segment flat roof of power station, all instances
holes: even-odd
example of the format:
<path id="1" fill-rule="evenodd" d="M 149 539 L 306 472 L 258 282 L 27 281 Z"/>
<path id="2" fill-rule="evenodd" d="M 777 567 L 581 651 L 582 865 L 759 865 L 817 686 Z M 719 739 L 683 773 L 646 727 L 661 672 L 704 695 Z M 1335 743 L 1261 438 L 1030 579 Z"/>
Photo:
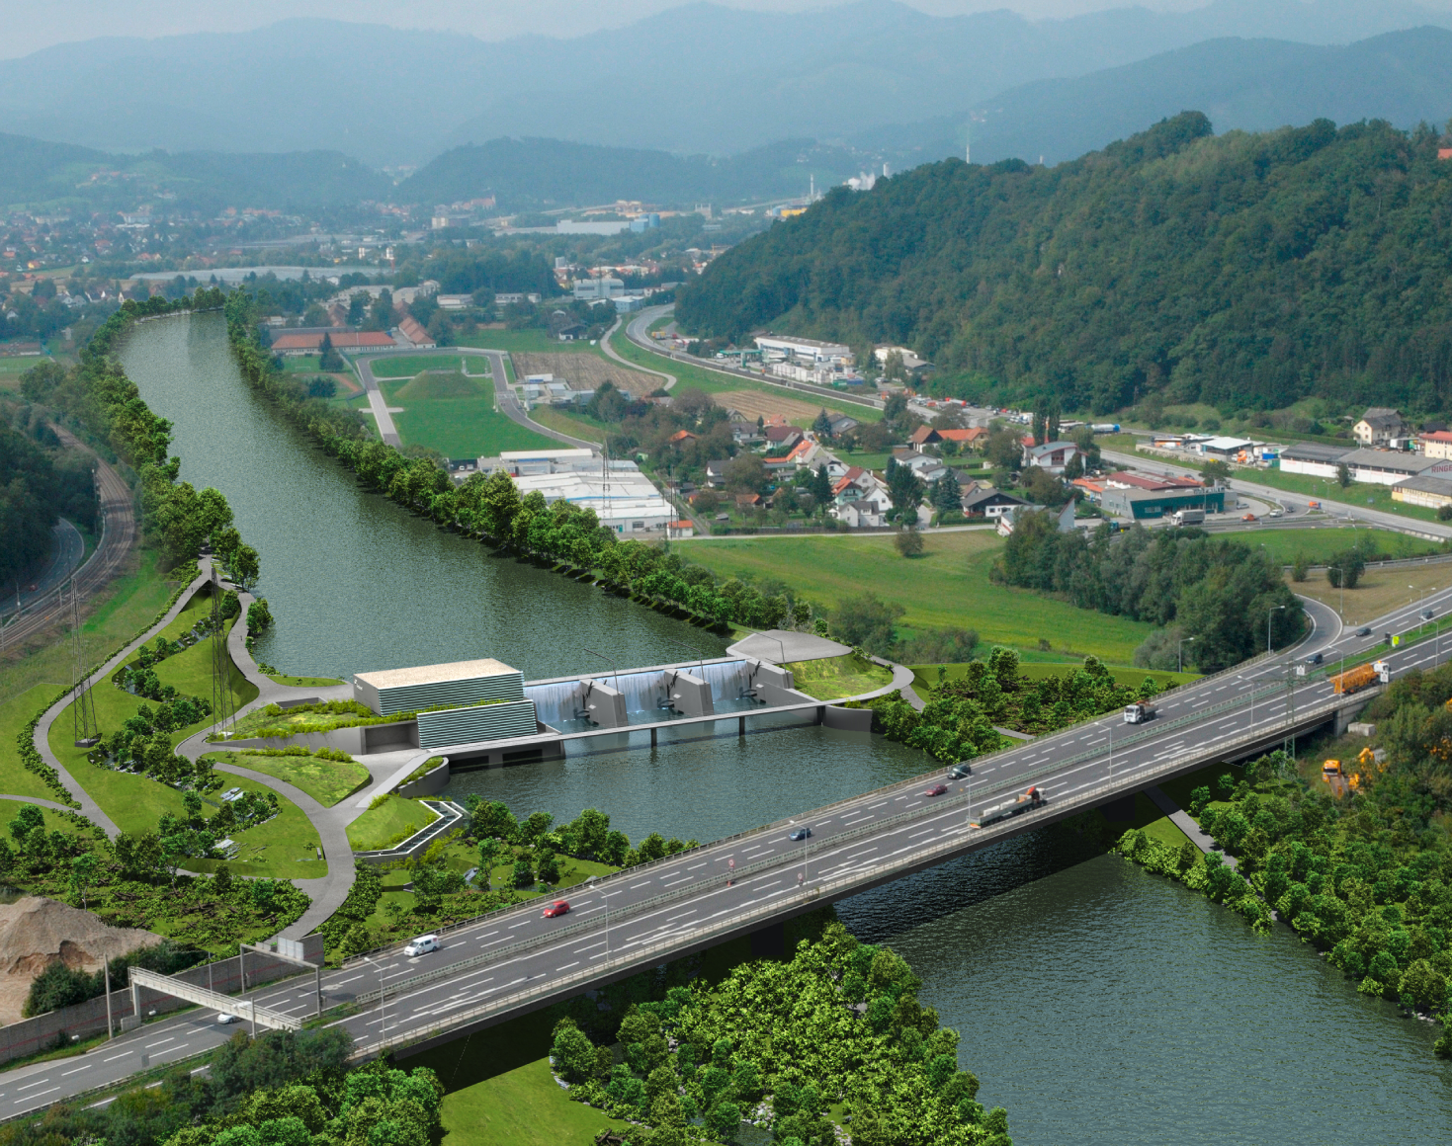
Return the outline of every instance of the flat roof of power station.
<path id="1" fill-rule="evenodd" d="M 385 689 L 501 675 L 518 671 L 492 657 L 475 660 L 433 665 L 419 666 L 354 674 L 355 678 L 378 689 Z"/>

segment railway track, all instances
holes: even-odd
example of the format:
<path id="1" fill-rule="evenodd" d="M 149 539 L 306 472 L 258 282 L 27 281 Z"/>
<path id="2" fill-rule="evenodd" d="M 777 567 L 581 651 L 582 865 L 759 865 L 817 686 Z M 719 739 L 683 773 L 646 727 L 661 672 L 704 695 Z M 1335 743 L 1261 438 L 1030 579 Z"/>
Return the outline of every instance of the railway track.
<path id="1" fill-rule="evenodd" d="M 102 515 L 102 535 L 97 547 L 71 580 L 36 602 L 28 605 L 4 627 L 4 645 L 7 649 L 17 642 L 22 642 L 64 621 L 70 608 L 70 589 L 72 584 L 81 601 L 88 600 L 115 579 L 136 543 L 137 531 L 134 503 L 130 489 L 113 468 L 65 429 L 55 426 L 55 432 L 65 446 L 91 453 L 95 462 Z"/>

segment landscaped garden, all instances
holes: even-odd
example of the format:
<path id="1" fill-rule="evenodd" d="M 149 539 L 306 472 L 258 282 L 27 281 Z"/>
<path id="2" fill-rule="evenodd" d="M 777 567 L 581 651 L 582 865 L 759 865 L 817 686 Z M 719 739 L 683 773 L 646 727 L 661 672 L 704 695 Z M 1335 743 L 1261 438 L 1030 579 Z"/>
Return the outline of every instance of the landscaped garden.
<path id="1" fill-rule="evenodd" d="M 332 806 L 370 783 L 370 774 L 365 766 L 352 761 L 346 754 L 325 749 L 320 752 L 310 752 L 304 748 L 275 750 L 255 749 L 245 751 L 210 754 L 205 758 L 213 763 L 231 764 L 263 773 L 291 784 L 308 794 L 325 806 Z"/>
<path id="2" fill-rule="evenodd" d="M 438 814 L 419 800 L 408 799 L 392 794 L 381 794 L 372 800 L 367 810 L 346 827 L 348 838 L 353 851 L 370 851 L 383 849 L 405 840 L 438 819 Z"/>
<path id="3" fill-rule="evenodd" d="M 794 688 L 817 699 L 831 700 L 858 695 L 885 687 L 892 682 L 892 670 L 855 653 L 842 656 L 782 664 L 793 673 Z"/>

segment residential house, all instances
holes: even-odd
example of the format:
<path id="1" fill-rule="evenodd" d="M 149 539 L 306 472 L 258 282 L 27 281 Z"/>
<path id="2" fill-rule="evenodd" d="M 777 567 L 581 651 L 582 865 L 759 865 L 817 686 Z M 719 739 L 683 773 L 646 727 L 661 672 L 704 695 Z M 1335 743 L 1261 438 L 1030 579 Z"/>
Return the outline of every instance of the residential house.
<path id="1" fill-rule="evenodd" d="M 970 518 L 978 517 L 992 520 L 1015 508 L 1029 504 L 1026 500 L 992 487 L 979 487 L 964 495 L 961 502 L 964 515 Z"/>
<path id="2" fill-rule="evenodd" d="M 1060 440 L 1027 447 L 1024 454 L 1024 464 L 1042 469 L 1057 476 L 1061 476 L 1069 463 L 1079 452 L 1077 445 L 1073 442 Z"/>
<path id="3" fill-rule="evenodd" d="M 1435 431 L 1422 432 L 1420 438 L 1424 455 L 1429 458 L 1446 459 L 1452 458 L 1452 433 L 1445 430 Z"/>
<path id="4" fill-rule="evenodd" d="M 1390 448 L 1396 440 L 1407 438 L 1410 433 L 1409 428 L 1396 409 L 1385 407 L 1369 407 L 1353 428 L 1353 435 L 1363 447 Z"/>
<path id="5" fill-rule="evenodd" d="M 724 488 L 725 482 L 725 471 L 727 464 L 727 459 L 708 461 L 706 465 L 706 485 L 714 489 Z"/>
<path id="6" fill-rule="evenodd" d="M 768 424 L 764 430 L 764 435 L 768 449 L 773 452 L 790 449 L 803 437 L 802 431 L 795 427 L 784 424 Z"/>
<path id="7" fill-rule="evenodd" d="M 837 437 L 856 427 L 860 424 L 858 420 L 845 414 L 837 413 L 829 416 L 830 433 L 833 437 Z"/>
<path id="8" fill-rule="evenodd" d="M 680 445 L 686 442 L 698 440 L 699 436 L 686 430 L 682 429 L 671 435 L 668 439 L 669 444 Z"/>
<path id="9" fill-rule="evenodd" d="M 429 336 L 421 324 L 408 313 L 404 311 L 400 316 L 397 329 L 399 338 L 417 349 L 434 349 L 437 345 L 434 339 Z"/>

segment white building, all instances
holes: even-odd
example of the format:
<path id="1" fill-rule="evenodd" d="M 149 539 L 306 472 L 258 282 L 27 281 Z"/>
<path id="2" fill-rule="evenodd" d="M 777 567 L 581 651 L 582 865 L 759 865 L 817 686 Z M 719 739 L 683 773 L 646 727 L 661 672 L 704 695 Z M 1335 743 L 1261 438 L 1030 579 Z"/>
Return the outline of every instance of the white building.
<path id="1" fill-rule="evenodd" d="M 664 533 L 668 525 L 677 521 L 679 514 L 633 461 L 613 460 L 607 463 L 587 449 L 562 449 L 558 450 L 504 452 L 497 458 L 479 458 L 479 471 L 503 469 L 512 476 L 522 497 L 538 490 L 549 504 L 562 499 L 594 511 L 602 524 L 627 537 Z"/>
<path id="2" fill-rule="evenodd" d="M 795 337 L 767 334 L 754 337 L 754 342 L 766 361 L 786 361 L 815 368 L 853 365 L 855 360 L 847 345 Z"/>

